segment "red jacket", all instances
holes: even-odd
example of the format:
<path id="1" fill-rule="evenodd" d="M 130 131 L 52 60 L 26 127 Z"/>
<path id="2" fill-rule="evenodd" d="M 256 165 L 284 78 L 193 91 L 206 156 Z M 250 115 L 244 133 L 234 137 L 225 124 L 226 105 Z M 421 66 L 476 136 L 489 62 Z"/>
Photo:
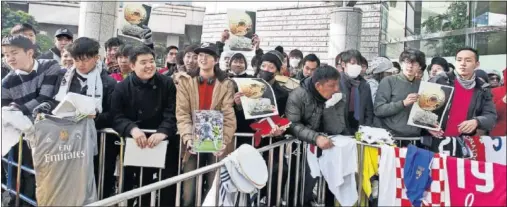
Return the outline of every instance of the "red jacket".
<path id="1" fill-rule="evenodd" d="M 506 94 L 507 86 L 504 82 L 504 86 L 495 88 L 492 91 L 493 97 L 493 101 L 495 105 L 497 113 L 497 121 L 495 126 L 491 132 L 490 133 L 491 136 L 506 136 L 507 132 L 507 111 L 506 107 L 507 105 L 504 101 L 503 103 L 503 98 Z M 504 69 L 503 73 L 504 77 L 504 81 L 505 83 L 505 78 L 507 78 L 507 69 Z"/>

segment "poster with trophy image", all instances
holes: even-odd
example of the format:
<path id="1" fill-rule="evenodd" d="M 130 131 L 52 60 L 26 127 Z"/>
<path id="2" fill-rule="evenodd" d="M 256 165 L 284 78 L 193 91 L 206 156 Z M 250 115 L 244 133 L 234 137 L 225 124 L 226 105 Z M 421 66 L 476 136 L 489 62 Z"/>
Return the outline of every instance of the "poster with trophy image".
<path id="1" fill-rule="evenodd" d="M 228 20 L 228 28 L 230 32 L 230 36 L 228 41 L 226 43 L 231 51 L 253 51 L 252 44 L 252 38 L 255 33 L 255 28 L 256 12 L 249 12 L 242 10 L 229 9 L 227 12 Z"/>
<path id="2" fill-rule="evenodd" d="M 430 130 L 440 130 L 444 116 L 449 109 L 449 104 L 452 97 L 454 91 L 453 87 L 427 82 L 421 82 L 421 84 L 418 93 L 419 97 L 417 101 L 413 104 L 409 117 L 408 121 L 408 125 L 414 126 Z"/>
<path id="3" fill-rule="evenodd" d="M 124 3 L 123 12 L 123 16 L 118 17 L 120 22 L 117 35 L 132 38 L 138 40 L 142 38 L 146 33 L 150 32 L 148 26 L 151 14 L 152 7 L 146 4 L 138 3 L 132 2 L 134 3 Z"/>
<path id="4" fill-rule="evenodd" d="M 232 78 L 236 83 L 238 87 L 238 91 L 244 94 L 241 98 L 241 104 L 246 120 L 260 118 L 269 117 L 274 115 L 278 115 L 277 105 L 273 89 L 271 87 L 267 82 L 262 79 L 258 78 Z"/>

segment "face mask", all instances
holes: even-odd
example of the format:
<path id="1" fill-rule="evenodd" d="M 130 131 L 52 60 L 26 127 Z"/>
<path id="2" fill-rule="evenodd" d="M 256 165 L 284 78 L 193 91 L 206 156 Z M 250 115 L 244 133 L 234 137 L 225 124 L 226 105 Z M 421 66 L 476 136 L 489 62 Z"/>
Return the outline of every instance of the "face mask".
<path id="1" fill-rule="evenodd" d="M 274 73 L 262 70 L 260 71 L 259 72 L 258 77 L 268 82 L 272 80 L 273 79 L 275 75 Z"/>
<path id="2" fill-rule="evenodd" d="M 354 79 L 354 78 L 358 77 L 361 72 L 362 68 L 360 65 L 354 64 L 347 64 L 346 69 L 346 73 L 349 77 Z"/>
<path id="3" fill-rule="evenodd" d="M 290 62 L 289 63 L 292 68 L 297 68 L 299 66 L 300 60 L 301 59 L 290 59 Z"/>

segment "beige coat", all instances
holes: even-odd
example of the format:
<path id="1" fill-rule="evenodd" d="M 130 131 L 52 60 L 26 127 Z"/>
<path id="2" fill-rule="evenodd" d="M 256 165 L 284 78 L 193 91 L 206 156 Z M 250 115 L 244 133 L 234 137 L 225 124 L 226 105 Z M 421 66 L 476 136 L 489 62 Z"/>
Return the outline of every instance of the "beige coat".
<path id="1" fill-rule="evenodd" d="M 193 134 L 192 131 L 193 127 L 192 112 L 195 110 L 199 110 L 198 82 L 197 77 L 193 78 L 185 73 L 178 78 L 177 92 L 176 109 L 177 126 L 183 145 L 187 140 L 192 139 Z M 234 98 L 233 100 L 234 92 L 233 80 L 227 79 L 221 82 L 217 80 L 214 87 L 211 106 L 211 110 L 217 110 L 222 112 L 224 117 L 223 130 L 223 142 L 227 147 L 229 149 L 233 149 L 234 142 L 233 141 L 235 132 L 237 127 L 235 113 L 233 108 Z M 226 152 L 230 152 L 232 150 L 226 150 Z"/>

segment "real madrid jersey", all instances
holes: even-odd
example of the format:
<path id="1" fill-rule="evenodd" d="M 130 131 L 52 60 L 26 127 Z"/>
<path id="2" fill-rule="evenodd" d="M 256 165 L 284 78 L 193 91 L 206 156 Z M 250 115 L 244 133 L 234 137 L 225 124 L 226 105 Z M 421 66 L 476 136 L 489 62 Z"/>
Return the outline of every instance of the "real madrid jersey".
<path id="1" fill-rule="evenodd" d="M 97 133 L 93 119 L 87 118 L 77 122 L 52 116 L 46 116 L 45 119 L 40 121 L 35 124 L 35 135 L 29 138 L 30 145 L 32 149 L 33 162 L 36 175 L 36 194 L 38 206 L 82 206 L 93 202 L 97 200 L 94 173 L 93 157 L 97 154 Z"/>

